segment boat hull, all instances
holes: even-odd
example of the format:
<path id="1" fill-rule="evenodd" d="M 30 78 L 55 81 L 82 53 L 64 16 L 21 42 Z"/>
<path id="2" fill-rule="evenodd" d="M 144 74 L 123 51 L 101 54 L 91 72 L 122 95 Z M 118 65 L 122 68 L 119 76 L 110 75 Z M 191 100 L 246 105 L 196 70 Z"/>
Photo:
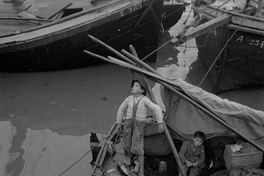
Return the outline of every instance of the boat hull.
<path id="1" fill-rule="evenodd" d="M 44 37 L 37 37 L 17 42 L 18 41 L 11 41 L 7 44 L 0 44 L 0 71 L 48 71 L 84 67 L 100 63 L 99 59 L 94 58 L 84 53 L 83 50 L 88 50 L 92 52 L 106 56 L 110 55 L 115 56 L 108 50 L 92 41 L 88 36 L 88 34 L 97 38 L 119 51 L 122 49 L 129 51 L 129 45 L 133 45 L 138 53 L 140 58 L 144 58 L 158 47 L 160 28 L 161 25 L 156 21 L 161 20 L 162 6 L 163 1 L 155 1 L 152 7 L 156 17 L 149 12 L 140 20 L 139 20 L 148 6 L 147 6 L 146 2 L 139 1 L 141 2 L 121 9 L 97 19 L 78 26 L 73 26 L 59 32 L 50 33 Z M 144 59 L 145 61 L 154 62 L 156 61 L 156 52 Z M 28 35 L 37 31 L 33 30 L 28 32 Z M 139 25 L 135 26 L 136 22 Z"/>
<path id="2" fill-rule="evenodd" d="M 186 9 L 184 4 L 182 3 L 165 3 L 167 1 L 164 2 L 163 13 L 162 22 L 164 30 L 168 30 L 176 24 L 180 19 L 182 15 L 185 10 Z"/>
<path id="3" fill-rule="evenodd" d="M 231 23 L 227 25 L 221 26 L 213 30 L 208 33 L 196 37 L 196 41 L 198 49 L 198 56 L 205 64 L 208 68 L 211 68 L 210 73 L 213 84 L 213 89 L 214 93 L 237 89 L 245 87 L 256 87 L 264 85 L 264 56 L 263 58 L 264 50 L 264 34 L 263 30 L 259 29 L 252 29 L 250 25 L 246 26 L 237 26 L 240 24 L 233 24 L 240 21 L 243 23 L 243 18 L 239 16 L 235 18 L 231 19 Z M 248 24 L 253 24 L 255 19 L 251 18 L 252 19 L 248 19 Z M 264 26 L 264 21 L 258 21 L 258 25 Z M 204 23 L 210 20 L 210 18 L 206 18 L 201 22 Z M 224 13 L 220 11 L 220 13 Z"/>

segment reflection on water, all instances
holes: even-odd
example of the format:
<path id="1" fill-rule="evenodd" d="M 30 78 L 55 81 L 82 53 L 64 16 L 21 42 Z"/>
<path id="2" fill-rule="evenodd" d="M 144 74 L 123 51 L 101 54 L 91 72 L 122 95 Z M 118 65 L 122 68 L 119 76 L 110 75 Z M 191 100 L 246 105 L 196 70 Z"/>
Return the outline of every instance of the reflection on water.
<path id="1" fill-rule="evenodd" d="M 24 176 L 57 176 L 68 168 L 88 151 L 90 150 L 90 132 L 94 133 L 107 134 L 115 119 L 117 108 L 127 95 L 131 79 L 130 72 L 120 67 L 108 64 L 81 69 L 53 72 L 25 73 L 0 73 L 0 94 L 1 98 L 0 111 L 0 139 L 1 152 L 0 159 L 1 175 Z M 63 175 L 69 176 L 76 175 L 81 176 L 86 175 L 90 175 L 92 156 L 90 153 Z M 100 135 L 99 139 L 104 137 Z"/>
<path id="2" fill-rule="evenodd" d="M 0 175 L 15 176 L 19 175 L 22 176 L 57 176 L 61 174 L 90 150 L 90 133 L 82 136 L 61 135 L 48 129 L 36 130 L 24 127 L 18 122 L 2 121 L 0 124 L 1 133 L 0 138 L 1 143 L 0 164 Z M 75 175 L 82 176 L 87 176 L 87 174 L 91 169 L 92 153 L 90 152 L 69 170 L 62 175 L 69 176 Z"/>

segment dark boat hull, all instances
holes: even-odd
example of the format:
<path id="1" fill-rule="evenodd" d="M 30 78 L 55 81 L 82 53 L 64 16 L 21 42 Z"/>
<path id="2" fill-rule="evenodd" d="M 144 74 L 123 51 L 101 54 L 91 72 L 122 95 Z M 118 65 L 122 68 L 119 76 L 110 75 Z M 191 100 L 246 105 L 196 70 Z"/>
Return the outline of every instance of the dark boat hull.
<path id="1" fill-rule="evenodd" d="M 231 24 L 225 25 L 217 28 L 213 30 L 208 33 L 196 37 L 196 41 L 198 49 L 198 56 L 205 64 L 208 68 L 213 67 L 210 71 L 211 78 L 213 83 L 213 89 L 214 93 L 237 89 L 245 87 L 255 87 L 264 85 L 264 56 L 263 58 L 264 50 L 264 31 L 260 29 L 256 29 L 251 28 L 250 24 L 258 23 L 258 26 L 264 26 L 264 20 L 260 19 L 257 21 L 252 17 L 243 22 L 249 26 L 240 26 L 237 24 L 232 24 L 232 21 L 237 22 L 245 20 L 239 16 L 235 18 L 240 20 L 231 19 Z M 206 18 L 201 22 L 204 23 L 210 19 Z M 228 43 L 228 39 L 233 35 L 233 36 Z M 215 64 L 212 66 L 213 62 Z M 218 58 L 216 62 L 216 58 Z"/>
<path id="2" fill-rule="evenodd" d="M 176 24 L 180 19 L 182 15 L 185 10 L 186 9 L 184 4 L 182 3 L 165 3 L 163 9 L 162 23 L 163 25 L 164 30 L 168 30 Z"/>
<path id="3" fill-rule="evenodd" d="M 111 53 L 88 38 L 88 34 L 97 38 L 119 51 L 122 49 L 129 51 L 129 45 L 133 45 L 138 53 L 139 57 L 143 58 L 153 51 L 158 47 L 160 28 L 160 24 L 157 23 L 157 20 L 161 20 L 162 6 L 163 1 L 155 1 L 152 6 L 157 19 L 153 19 L 154 15 L 149 12 L 140 20 L 139 25 L 135 27 L 141 16 L 147 8 L 147 2 L 143 2 L 140 4 L 136 4 L 121 11 L 117 11 L 95 21 L 83 25 L 60 33 L 61 34 L 50 35 L 44 38 L 33 41 L 26 41 L 20 44 L 16 43 L 0 48 L 0 71 L 45 71 L 67 69 L 90 66 L 101 62 L 97 59 L 89 56 L 82 51 L 86 50 L 106 56 L 110 55 L 115 56 Z M 145 59 L 145 61 L 154 62 L 156 61 L 156 52 Z M 55 40 L 51 42 L 50 40 Z"/>

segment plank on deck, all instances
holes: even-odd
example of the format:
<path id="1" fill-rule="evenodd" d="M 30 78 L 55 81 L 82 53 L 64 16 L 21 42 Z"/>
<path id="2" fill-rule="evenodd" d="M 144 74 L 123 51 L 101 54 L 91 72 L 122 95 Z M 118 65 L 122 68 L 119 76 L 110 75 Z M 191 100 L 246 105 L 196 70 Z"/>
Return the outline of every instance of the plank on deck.
<path id="1" fill-rule="evenodd" d="M 57 0 L 54 4 L 48 7 L 47 7 L 37 14 L 35 15 L 38 17 L 48 19 L 55 15 L 57 13 L 65 8 L 71 4 L 73 2 L 70 0 L 66 0 L 68 1 L 62 0 Z"/>

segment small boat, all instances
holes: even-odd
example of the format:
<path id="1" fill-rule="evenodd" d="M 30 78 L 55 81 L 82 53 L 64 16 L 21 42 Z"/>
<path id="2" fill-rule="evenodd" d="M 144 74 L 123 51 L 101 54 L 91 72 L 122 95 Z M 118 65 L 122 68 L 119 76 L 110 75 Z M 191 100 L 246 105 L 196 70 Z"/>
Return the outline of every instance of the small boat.
<path id="1" fill-rule="evenodd" d="M 161 20 L 163 5 L 163 1 L 157 0 L 66 0 L 1 0 L 0 5 L 0 71 L 42 71 L 66 69 L 89 66 L 89 65 L 96 64 L 101 60 L 89 57 L 83 53 L 84 49 L 90 50 L 96 52 L 107 54 L 107 50 L 102 49 L 87 37 L 88 34 L 96 36 L 116 49 L 121 49 L 131 44 L 137 48 L 139 56 L 143 58 L 155 50 L 158 46 L 159 36 L 162 24 Z M 156 54 L 154 53 L 145 59 L 145 61 L 156 62 Z"/>
<path id="2" fill-rule="evenodd" d="M 263 0 L 259 0 L 259 4 L 255 3 L 258 1 L 249 1 L 244 0 L 240 1 L 230 1 L 226 2 L 222 1 L 218 1 L 203 8 L 203 14 L 200 18 L 199 24 L 202 25 L 209 21 L 216 19 L 224 15 L 230 16 L 230 20 L 226 24 L 213 29 L 209 32 L 203 34 L 196 37 L 196 42 L 199 50 L 198 57 L 201 58 L 209 69 L 214 86 L 214 92 L 219 93 L 225 91 L 248 87 L 256 87 L 264 85 L 264 56 L 263 58 L 264 50 L 264 19 L 262 14 Z"/>
<path id="3" fill-rule="evenodd" d="M 186 8 L 184 4 L 183 6 L 183 1 L 179 0 L 164 0 L 164 2 L 162 18 L 163 29 L 166 30 L 168 30 L 176 24 L 180 19 L 182 15 Z"/>
<path id="4" fill-rule="evenodd" d="M 217 172 L 221 172 L 227 174 L 235 169 L 251 167 L 263 171 L 264 167 L 263 157 L 264 147 L 264 117 L 264 109 L 257 110 L 239 103 L 230 101 L 208 92 L 179 78 L 171 80 L 165 78 L 159 74 L 148 65 L 134 55 L 124 52 L 129 59 L 125 61 L 112 57 L 105 58 L 88 51 L 84 52 L 90 55 L 95 56 L 105 61 L 121 66 L 141 75 L 144 78 L 148 78 L 153 81 L 161 84 L 161 97 L 166 109 L 163 126 L 164 126 L 164 132 L 158 132 L 156 123 L 146 126 L 144 137 L 144 155 L 145 159 L 144 168 L 144 176 L 173 175 L 178 175 L 179 170 L 184 176 L 182 169 L 182 165 L 179 158 L 178 152 L 183 141 L 191 140 L 195 131 L 203 131 L 206 135 L 206 141 L 204 142 L 206 159 L 205 160 L 206 167 L 202 169 L 201 175 L 212 175 Z M 118 131 L 115 123 L 108 134 L 108 137 L 100 149 L 93 167 L 92 176 L 113 175 L 133 175 L 138 174 L 133 172 L 133 166 L 127 166 L 123 163 L 124 157 L 124 151 L 122 147 L 122 131 Z M 245 148 L 239 159 L 240 163 L 232 163 L 226 153 L 227 147 L 229 147 Z M 150 89 L 147 96 L 154 99 Z M 97 41 L 101 44 L 106 47 L 108 46 Z M 248 160 L 249 156 L 254 159 Z M 242 145 L 237 147 L 238 143 Z"/>

